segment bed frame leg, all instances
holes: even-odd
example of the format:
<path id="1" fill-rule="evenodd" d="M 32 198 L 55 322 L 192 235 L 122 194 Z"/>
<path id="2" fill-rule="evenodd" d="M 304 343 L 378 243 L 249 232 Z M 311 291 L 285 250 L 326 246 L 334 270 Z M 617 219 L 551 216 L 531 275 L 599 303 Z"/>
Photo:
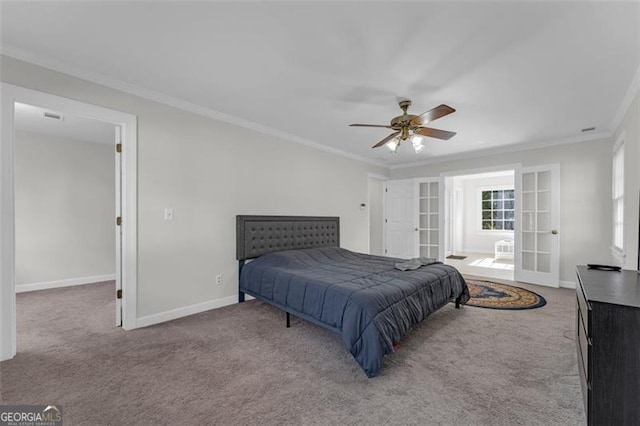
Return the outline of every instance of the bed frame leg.
<path id="1" fill-rule="evenodd" d="M 238 280 L 240 280 L 241 272 L 242 274 L 242 269 L 245 264 L 245 260 L 241 260 L 239 261 L 238 270 Z M 241 303 L 245 302 L 245 293 L 239 290 L 238 298 L 238 302 Z"/>
<path id="2" fill-rule="evenodd" d="M 289 328 L 290 328 L 290 313 L 288 312 L 286 312 L 286 327 Z"/>
<path id="3" fill-rule="evenodd" d="M 455 307 L 456 309 L 460 309 L 461 296 L 458 296 L 455 300 Z"/>

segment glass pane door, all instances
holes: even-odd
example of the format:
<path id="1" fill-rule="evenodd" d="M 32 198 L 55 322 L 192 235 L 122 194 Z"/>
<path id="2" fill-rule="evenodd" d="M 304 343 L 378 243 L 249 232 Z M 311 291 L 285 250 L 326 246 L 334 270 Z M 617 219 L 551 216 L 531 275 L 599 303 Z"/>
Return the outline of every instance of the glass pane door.
<path id="1" fill-rule="evenodd" d="M 559 286 L 559 243 L 557 227 L 558 221 L 559 191 L 558 175 L 559 169 L 557 165 L 551 165 L 532 168 L 523 169 L 520 178 L 520 196 L 521 201 L 520 212 L 520 247 L 519 254 L 516 264 L 516 280 L 554 286 Z"/>
<path id="2" fill-rule="evenodd" d="M 418 203 L 419 207 L 418 214 L 418 226 L 417 230 L 419 234 L 418 240 L 419 254 L 420 257 L 439 258 L 440 244 L 440 221 L 439 212 L 440 208 L 439 201 L 439 181 L 422 181 L 418 183 Z"/>

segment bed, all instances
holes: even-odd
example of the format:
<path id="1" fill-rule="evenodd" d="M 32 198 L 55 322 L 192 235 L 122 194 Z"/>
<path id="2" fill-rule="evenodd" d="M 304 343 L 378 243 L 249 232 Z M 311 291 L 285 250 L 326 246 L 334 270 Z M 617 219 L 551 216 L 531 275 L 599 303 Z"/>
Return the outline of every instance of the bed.
<path id="1" fill-rule="evenodd" d="M 413 270 L 401 271 L 394 266 L 402 260 L 353 252 L 340 247 L 340 226 L 338 217 L 274 216 L 237 216 L 237 258 L 239 262 L 239 302 L 243 302 L 246 294 L 285 311 L 289 327 L 289 313 L 340 334 L 346 347 L 369 378 L 378 375 L 382 367 L 384 355 L 393 352 L 393 346 L 417 324 L 451 301 L 456 302 L 456 308 L 468 301 L 469 291 L 462 275 L 454 268 L 439 262 Z"/>

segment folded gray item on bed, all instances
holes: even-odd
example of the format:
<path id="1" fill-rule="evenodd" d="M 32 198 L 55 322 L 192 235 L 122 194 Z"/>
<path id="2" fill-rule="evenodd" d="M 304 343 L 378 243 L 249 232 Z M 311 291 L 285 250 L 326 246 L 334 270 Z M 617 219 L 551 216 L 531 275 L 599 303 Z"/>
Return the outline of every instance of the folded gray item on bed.
<path id="1" fill-rule="evenodd" d="M 402 271 L 411 270 L 415 270 L 423 266 L 439 263 L 435 258 L 428 258 L 422 257 L 420 258 L 415 258 L 408 261 L 399 263 L 395 263 L 395 268 Z"/>

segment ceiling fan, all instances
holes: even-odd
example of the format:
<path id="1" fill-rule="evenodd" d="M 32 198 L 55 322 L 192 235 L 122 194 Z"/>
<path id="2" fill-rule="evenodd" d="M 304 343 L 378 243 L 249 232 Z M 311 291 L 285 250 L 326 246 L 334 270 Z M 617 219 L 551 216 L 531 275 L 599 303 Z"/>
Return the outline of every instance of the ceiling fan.
<path id="1" fill-rule="evenodd" d="M 455 109 L 443 104 L 436 107 L 418 116 L 406 112 L 411 104 L 411 100 L 400 100 L 399 105 L 403 112 L 403 114 L 392 119 L 389 125 L 353 124 L 349 125 L 353 127 L 373 127 L 388 128 L 395 131 L 372 147 L 377 148 L 386 144 L 391 151 L 396 153 L 402 142 L 411 139 L 415 152 L 420 152 L 424 147 L 421 136 L 431 137 L 444 140 L 448 140 L 457 134 L 454 132 L 446 131 L 422 126 L 425 124 L 455 112 Z"/>

